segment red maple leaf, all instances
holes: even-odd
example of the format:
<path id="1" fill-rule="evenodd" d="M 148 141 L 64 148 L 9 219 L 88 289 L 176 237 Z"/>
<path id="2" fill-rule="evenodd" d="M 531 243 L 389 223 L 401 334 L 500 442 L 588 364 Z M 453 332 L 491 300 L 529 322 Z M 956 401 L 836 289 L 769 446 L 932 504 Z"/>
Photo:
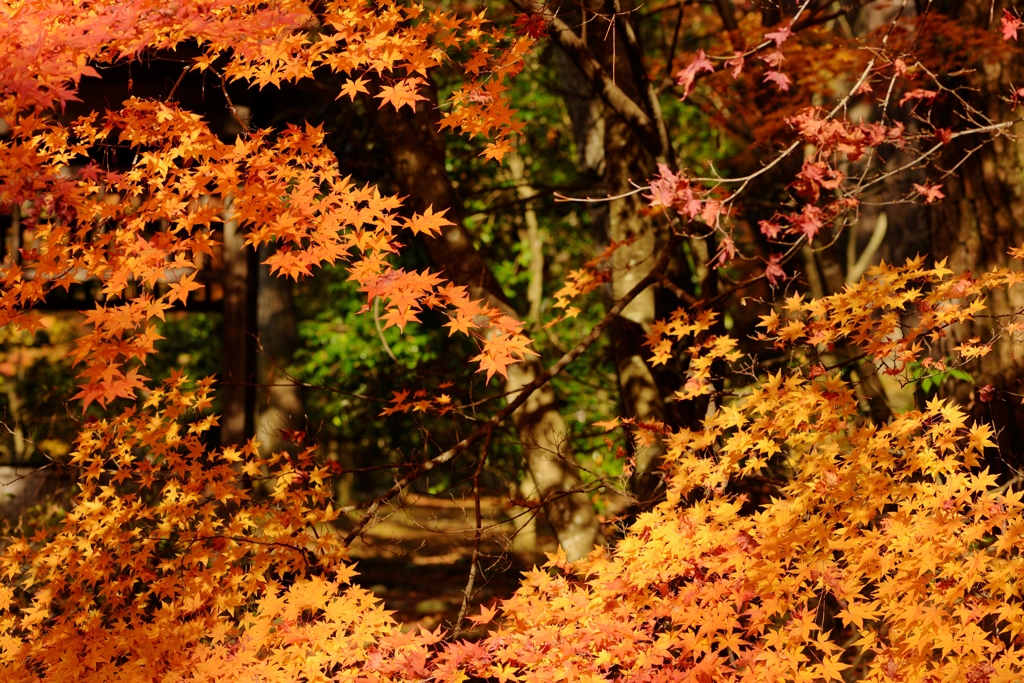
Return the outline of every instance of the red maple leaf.
<path id="1" fill-rule="evenodd" d="M 763 82 L 767 83 L 769 82 L 773 83 L 783 92 L 787 92 L 789 89 L 792 82 L 790 78 L 782 72 L 776 71 L 768 71 L 764 77 Z"/>
<path id="2" fill-rule="evenodd" d="M 512 25 L 517 35 L 525 35 L 534 39 L 538 39 L 546 36 L 548 27 L 547 21 L 540 14 L 534 13 L 520 14 Z"/>
<path id="3" fill-rule="evenodd" d="M 765 276 L 774 287 L 780 280 L 784 281 L 787 277 L 785 272 L 781 265 L 782 254 L 771 254 L 765 268 Z"/>
<path id="4" fill-rule="evenodd" d="M 725 63 L 727 67 L 732 67 L 732 76 L 735 80 L 742 73 L 745 60 L 743 51 L 734 51 L 734 57 Z"/>
<path id="5" fill-rule="evenodd" d="M 697 75 L 702 72 L 706 72 L 713 73 L 715 69 L 711 61 L 707 59 L 704 50 L 700 50 L 694 60 L 683 69 L 676 73 L 676 77 L 677 85 L 683 88 L 683 100 L 692 93 L 694 81 Z"/>
<path id="6" fill-rule="evenodd" d="M 1018 31 L 1022 23 L 1020 18 L 1013 15 L 1008 9 L 1004 9 L 1004 13 L 1001 19 L 1001 28 L 1004 41 L 1017 40 L 1018 36 Z"/>
<path id="7" fill-rule="evenodd" d="M 792 33 L 790 27 L 786 27 L 773 32 L 765 34 L 765 39 L 773 41 L 778 49 L 790 36 Z"/>
<path id="8" fill-rule="evenodd" d="M 944 198 L 943 187 L 941 184 L 929 185 L 921 185 L 916 183 L 912 185 L 914 189 L 918 194 L 925 198 L 925 203 L 930 204 L 934 203 Z"/>
<path id="9" fill-rule="evenodd" d="M 899 104 L 902 105 L 907 102 L 913 100 L 918 100 L 933 101 L 937 96 L 939 92 L 918 88 L 904 95 L 900 100 Z"/>

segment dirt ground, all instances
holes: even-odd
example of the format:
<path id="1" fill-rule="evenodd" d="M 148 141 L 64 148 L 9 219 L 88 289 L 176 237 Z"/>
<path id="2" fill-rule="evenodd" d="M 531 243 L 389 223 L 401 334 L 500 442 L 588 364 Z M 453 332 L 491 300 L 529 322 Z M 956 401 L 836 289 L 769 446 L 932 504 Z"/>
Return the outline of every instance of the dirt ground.
<path id="1" fill-rule="evenodd" d="M 351 554 L 359 573 L 356 583 L 372 591 L 383 600 L 387 609 L 395 611 L 395 619 L 411 628 L 418 625 L 432 630 L 440 625 L 447 630 L 452 629 L 462 603 L 469 575 L 475 535 L 475 515 L 472 502 L 423 497 L 408 497 L 381 511 L 379 522 L 352 545 Z M 541 520 L 518 535 L 501 500 L 489 498 L 481 501 L 482 529 L 478 571 L 468 611 L 470 615 L 477 613 L 482 605 L 491 605 L 501 599 L 510 597 L 517 587 L 523 572 L 545 561 L 543 553 L 556 549 L 555 537 Z"/>

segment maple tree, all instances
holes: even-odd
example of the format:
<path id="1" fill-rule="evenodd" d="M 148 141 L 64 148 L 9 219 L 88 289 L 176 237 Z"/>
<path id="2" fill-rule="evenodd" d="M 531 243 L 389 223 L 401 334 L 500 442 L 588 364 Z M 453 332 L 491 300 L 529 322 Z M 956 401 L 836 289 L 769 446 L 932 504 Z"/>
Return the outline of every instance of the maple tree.
<path id="1" fill-rule="evenodd" d="M 637 47 L 630 16 L 621 21 L 628 55 L 605 49 L 607 37 L 582 39 L 552 8 L 525 4 L 507 26 L 491 24 L 481 11 L 465 14 L 398 3 L 16 2 L 4 6 L 0 204 L 16 212 L 29 240 L 3 263 L 0 320 L 8 330 L 34 332 L 54 323 L 36 310 L 80 280 L 102 283 L 69 354 L 84 412 L 72 450 L 58 462 L 75 474 L 79 489 L 59 519 L 24 524 L 5 542 L 0 560 L 0 662 L 4 680 L 1014 680 L 1020 678 L 1024 596 L 1018 579 L 1024 494 L 987 469 L 996 431 L 939 397 L 874 421 L 863 407 L 867 371 L 906 383 L 949 372 L 1014 342 L 1024 329 L 1019 310 L 997 316 L 994 338 L 956 337 L 1023 282 L 1024 245 L 1009 249 L 1007 265 L 982 272 L 953 272 L 946 260 L 908 258 L 903 264 L 857 265 L 859 273 L 834 291 L 799 292 L 765 302 L 752 340 L 726 333 L 718 305 L 737 292 L 774 291 L 795 281 L 794 263 L 854 225 L 871 189 L 900 174 L 914 175 L 900 202 L 940 205 L 948 193 L 933 162 L 954 141 L 1008 137 L 1017 119 L 994 120 L 967 99 L 933 51 L 922 22 L 897 15 L 866 49 L 844 46 L 839 61 L 851 69 L 828 103 L 813 99 L 816 27 L 828 15 L 808 0 L 768 27 L 767 14 L 722 12 L 718 39 L 669 65 L 676 97 L 697 99 L 713 78 L 793 98 L 754 136 L 774 142 L 761 167 L 733 178 L 681 166 L 646 68 L 631 62 L 635 82 L 623 87 L 608 73 L 620 59 L 631 60 Z M 359 314 L 375 316 L 382 331 L 437 317 L 477 349 L 469 360 L 487 382 L 531 367 L 498 407 L 361 509 L 336 507 L 330 482 L 339 473 L 310 446 L 275 453 L 211 442 L 213 378 L 187 378 L 181 371 L 159 381 L 146 371 L 160 341 L 157 322 L 202 287 L 197 274 L 217 253 L 216 226 L 229 219 L 243 226 L 247 248 L 275 246 L 265 262 L 277 277 L 311 278 L 322 265 L 339 265 L 364 298 Z M 586 298 L 607 283 L 614 295 L 606 311 L 546 368 L 519 318 L 494 294 L 452 272 L 402 266 L 400 237 L 447 237 L 465 228 L 452 206 L 403 210 L 403 200 L 343 174 L 322 127 L 253 128 L 229 96 L 233 80 L 262 88 L 311 77 L 320 70 L 337 75 L 337 95 L 412 116 L 431 98 L 429 70 L 451 63 L 463 81 L 452 92 L 437 126 L 484 138 L 479 156 L 490 162 L 511 161 L 520 128 L 507 89 L 539 40 L 550 38 L 575 58 L 575 66 L 620 118 L 606 123 L 612 142 L 640 139 L 642 155 L 608 144 L 611 245 L 571 272 L 553 296 L 558 313 L 542 324 L 565 327 L 582 313 Z M 639 357 L 625 319 L 644 330 L 639 383 L 666 364 L 685 361 L 685 378 L 658 409 L 635 402 L 599 428 L 622 431 L 626 467 L 658 472 L 661 497 L 632 520 L 622 539 L 573 563 L 561 552 L 527 575 L 515 596 L 468 619 L 496 624 L 478 640 L 404 631 L 370 592 L 352 584 L 347 550 L 381 506 L 421 476 L 480 447 L 474 489 L 497 428 L 537 407 L 552 381 L 607 333 L 617 334 L 621 373 Z M 196 51 L 184 73 L 209 74 L 221 87 L 242 132 L 229 141 L 173 98 L 135 97 L 69 121 L 61 113 L 104 68 L 186 47 Z M 380 419 L 419 411 L 454 420 L 450 395 L 411 387 L 394 392 Z M 1007 8 L 994 32 L 966 32 L 994 58 L 1017 53 L 1018 12 Z M 757 184 L 779 172 L 787 198 L 769 211 L 745 203 Z M 697 286 L 683 288 L 670 277 L 673 259 L 688 256 Z M 656 319 L 653 289 L 658 285 L 683 303 Z M 669 425 L 662 412 L 669 399 L 690 408 L 687 425 Z M 945 99 L 961 123 L 938 127 L 929 116 Z M 646 184 L 626 187 L 628 173 L 652 164 Z M 876 109 L 855 120 L 849 110 L 861 101 Z M 718 273 L 744 268 L 725 288 Z M 774 354 L 775 368 L 760 363 L 756 350 Z M 660 220 L 666 238 L 656 239 L 649 225 Z M 1020 92 L 1002 83 L 1014 108 Z M 342 514 L 360 513 L 340 532 Z"/>

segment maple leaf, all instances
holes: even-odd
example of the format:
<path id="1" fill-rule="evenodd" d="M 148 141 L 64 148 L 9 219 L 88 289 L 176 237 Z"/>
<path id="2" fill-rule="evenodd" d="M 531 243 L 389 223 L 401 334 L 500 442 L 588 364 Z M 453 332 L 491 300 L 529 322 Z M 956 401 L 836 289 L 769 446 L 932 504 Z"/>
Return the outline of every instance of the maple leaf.
<path id="1" fill-rule="evenodd" d="M 811 205 L 805 205 L 801 213 L 792 219 L 793 224 L 800 232 L 806 236 L 808 243 L 811 243 L 816 235 L 824 226 L 822 219 L 822 212 L 821 208 Z"/>
<path id="2" fill-rule="evenodd" d="M 650 184 L 650 194 L 643 196 L 648 199 L 650 208 L 665 207 L 674 207 L 679 200 L 679 191 L 688 185 L 686 179 L 677 175 L 665 164 L 659 162 L 657 174 Z"/>
<path id="3" fill-rule="evenodd" d="M 397 391 L 393 392 L 393 397 L 391 400 L 392 405 L 384 409 L 380 415 L 385 416 L 400 412 L 408 412 L 409 408 L 407 400 L 411 391 L 407 390 Z"/>
<path id="4" fill-rule="evenodd" d="M 930 185 L 922 185 L 915 183 L 913 185 L 914 190 L 921 196 L 925 198 L 925 203 L 930 204 L 934 203 L 946 197 L 941 184 Z"/>
<path id="5" fill-rule="evenodd" d="M 186 302 L 189 292 L 204 288 L 202 284 L 195 282 L 198 273 L 194 272 L 183 276 L 178 281 L 171 284 L 168 293 L 168 303 L 173 303 L 176 301 Z"/>
<path id="6" fill-rule="evenodd" d="M 781 265 L 782 254 L 772 254 L 769 258 L 764 271 L 766 277 L 773 286 L 777 285 L 779 280 L 785 280 L 786 276 L 785 272 Z"/>
<path id="7" fill-rule="evenodd" d="M 851 667 L 853 665 L 841 663 L 839 655 L 831 655 L 822 658 L 820 663 L 815 666 L 826 681 L 836 680 L 843 681 L 842 671 Z"/>
<path id="8" fill-rule="evenodd" d="M 359 76 L 356 80 L 348 79 L 342 85 L 338 97 L 347 96 L 353 101 L 359 93 L 369 93 L 367 86 L 368 81 Z"/>
<path id="9" fill-rule="evenodd" d="M 774 221 L 766 220 L 761 220 L 759 223 L 759 231 L 770 239 L 774 239 L 777 238 L 783 227 Z"/>
<path id="10" fill-rule="evenodd" d="M 991 344 L 982 344 L 979 337 L 973 337 L 966 342 L 957 346 L 953 350 L 958 352 L 966 359 L 971 359 L 984 356 L 991 352 L 992 348 Z"/>
<path id="11" fill-rule="evenodd" d="M 704 204 L 701 210 L 700 217 L 709 227 L 716 227 L 719 221 L 719 217 L 722 211 L 722 203 L 717 200 L 708 199 Z"/>
<path id="12" fill-rule="evenodd" d="M 501 163 L 504 155 L 511 152 L 512 148 L 510 144 L 506 139 L 494 142 L 488 143 L 484 150 L 480 155 L 490 159 L 493 159 Z"/>
<path id="13" fill-rule="evenodd" d="M 380 92 L 373 97 L 381 99 L 380 107 L 390 104 L 397 110 L 406 105 L 411 109 L 415 110 L 415 102 L 428 100 L 425 96 L 420 95 L 417 91 L 420 86 L 426 82 L 422 77 L 411 77 L 399 81 L 393 86 L 382 86 Z"/>
<path id="14" fill-rule="evenodd" d="M 510 664 L 500 665 L 495 663 L 489 671 L 490 676 L 495 677 L 499 683 L 506 683 L 510 681 L 516 683 L 522 680 L 517 674 L 518 667 Z"/>
<path id="15" fill-rule="evenodd" d="M 497 608 L 493 605 L 489 606 L 481 606 L 480 614 L 467 617 L 469 620 L 478 625 L 490 623 L 494 621 L 497 613 Z"/>
<path id="16" fill-rule="evenodd" d="M 767 332 L 772 333 L 778 328 L 779 322 L 778 310 L 773 310 L 770 314 L 760 316 L 761 320 L 757 325 L 765 327 Z"/>
<path id="17" fill-rule="evenodd" d="M 745 61 L 744 53 L 742 51 L 736 50 L 733 57 L 725 62 L 726 67 L 731 67 L 732 69 L 731 74 L 734 80 L 742 73 L 744 67 Z"/>
<path id="18" fill-rule="evenodd" d="M 474 321 L 474 317 L 467 315 L 461 311 L 458 311 L 455 317 L 449 316 L 449 322 L 445 323 L 445 326 L 450 328 L 449 333 L 450 338 L 456 331 L 469 336 L 471 328 L 478 327 Z"/>
<path id="19" fill-rule="evenodd" d="M 845 608 L 837 613 L 837 616 L 847 625 L 851 623 L 859 629 L 863 628 L 865 619 L 876 619 L 879 613 L 878 602 L 870 601 L 853 600 L 848 603 Z"/>
<path id="20" fill-rule="evenodd" d="M 785 58 L 785 54 L 778 50 L 776 50 L 765 54 L 760 57 L 761 61 L 765 62 L 771 69 L 779 69 Z"/>
<path id="21" fill-rule="evenodd" d="M 731 237 L 726 237 L 720 243 L 718 252 L 712 263 L 715 267 L 720 268 L 725 267 L 737 254 L 736 244 Z"/>
<path id="22" fill-rule="evenodd" d="M 685 100 L 692 92 L 695 79 L 699 73 L 704 72 L 714 73 L 714 64 L 707 58 L 704 50 L 700 50 L 694 60 L 683 69 L 676 73 L 676 81 L 677 85 L 683 88 L 683 94 L 681 99 Z"/>
<path id="23" fill-rule="evenodd" d="M 604 421 L 600 421 L 594 422 L 594 426 L 602 427 L 606 432 L 611 431 L 618 427 L 620 425 L 620 421 L 618 417 L 608 420 Z"/>
<path id="24" fill-rule="evenodd" d="M 454 225 L 453 223 L 445 218 L 446 209 L 434 214 L 432 206 L 428 206 L 426 210 L 421 214 L 416 214 L 410 219 L 406 220 L 406 227 L 410 229 L 414 234 L 424 234 L 431 235 L 440 234 L 442 227 Z"/>
<path id="25" fill-rule="evenodd" d="M 791 79 L 784 73 L 777 71 L 769 71 L 764 74 L 763 82 L 767 83 L 772 82 L 778 87 L 780 91 L 784 92 L 788 91 L 792 83 Z"/>
<path id="26" fill-rule="evenodd" d="M 922 100 L 930 102 L 934 100 L 938 96 L 938 92 L 919 88 L 906 93 L 900 100 L 898 104 L 902 105 L 909 101 L 918 101 Z"/>
<path id="27" fill-rule="evenodd" d="M 507 367 L 516 361 L 511 355 L 505 354 L 482 353 L 470 359 L 479 363 L 481 371 L 486 372 L 486 379 L 488 383 L 495 373 L 500 374 L 502 377 L 507 378 Z"/>
<path id="28" fill-rule="evenodd" d="M 518 35 L 524 35 L 534 39 L 538 39 L 546 36 L 548 28 L 547 22 L 542 15 L 535 13 L 519 14 L 512 26 L 515 31 Z"/>
<path id="29" fill-rule="evenodd" d="M 765 33 L 765 39 L 775 43 L 776 48 L 780 48 L 785 41 L 792 35 L 791 26 L 787 26 L 771 33 Z"/>
<path id="30" fill-rule="evenodd" d="M 1001 29 L 1004 42 L 1011 40 L 1017 40 L 1018 36 L 1018 31 L 1021 26 L 1021 19 L 1013 15 L 1009 10 L 1004 8 L 1003 15 L 1001 18 Z"/>

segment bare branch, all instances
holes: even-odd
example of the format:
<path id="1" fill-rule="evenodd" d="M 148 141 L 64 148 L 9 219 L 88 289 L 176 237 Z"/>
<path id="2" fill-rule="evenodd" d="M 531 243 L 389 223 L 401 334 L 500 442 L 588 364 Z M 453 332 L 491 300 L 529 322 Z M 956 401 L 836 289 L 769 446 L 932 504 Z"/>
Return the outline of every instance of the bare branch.
<path id="1" fill-rule="evenodd" d="M 655 155 L 659 161 L 674 166 L 675 162 L 675 154 L 669 138 L 667 126 L 663 114 L 657 92 L 647 75 L 647 71 L 643 59 L 643 54 L 629 13 L 620 11 L 620 0 L 614 0 L 614 4 L 617 14 L 622 17 L 624 42 L 631 72 L 637 88 L 643 98 L 643 106 L 652 120 L 658 137 L 658 148 Z"/>
<path id="2" fill-rule="evenodd" d="M 492 428 L 500 425 L 520 407 L 538 389 L 546 384 L 580 356 L 596 341 L 621 313 L 627 305 L 649 286 L 657 281 L 658 276 L 667 265 L 678 238 L 673 237 L 663 248 L 652 270 L 621 299 L 615 303 L 593 329 L 555 363 L 541 373 L 521 390 L 508 404 L 474 432 L 446 451 L 423 463 L 396 482 L 392 487 L 376 498 L 343 541 L 343 546 L 349 546 L 362 532 L 375 516 L 381 504 L 397 495 L 419 476 L 455 458 L 486 435 Z"/>
<path id="3" fill-rule="evenodd" d="M 463 593 L 463 600 L 456 620 L 452 638 L 458 638 L 462 632 L 462 624 L 465 618 L 473 591 L 477 571 L 482 533 L 482 520 L 480 486 L 480 476 L 488 457 L 494 425 L 489 425 L 486 438 L 473 477 L 475 516 L 474 548 L 471 558 L 471 565 L 466 587 Z"/>
<path id="4" fill-rule="evenodd" d="M 595 93 L 629 125 L 649 149 L 658 150 L 662 146 L 656 125 L 647 112 L 623 91 L 614 81 L 594 56 L 584 41 L 561 19 L 549 8 L 532 0 L 512 0 L 513 4 L 523 11 L 543 17 L 550 27 L 552 37 L 577 65 L 591 83 Z"/>

